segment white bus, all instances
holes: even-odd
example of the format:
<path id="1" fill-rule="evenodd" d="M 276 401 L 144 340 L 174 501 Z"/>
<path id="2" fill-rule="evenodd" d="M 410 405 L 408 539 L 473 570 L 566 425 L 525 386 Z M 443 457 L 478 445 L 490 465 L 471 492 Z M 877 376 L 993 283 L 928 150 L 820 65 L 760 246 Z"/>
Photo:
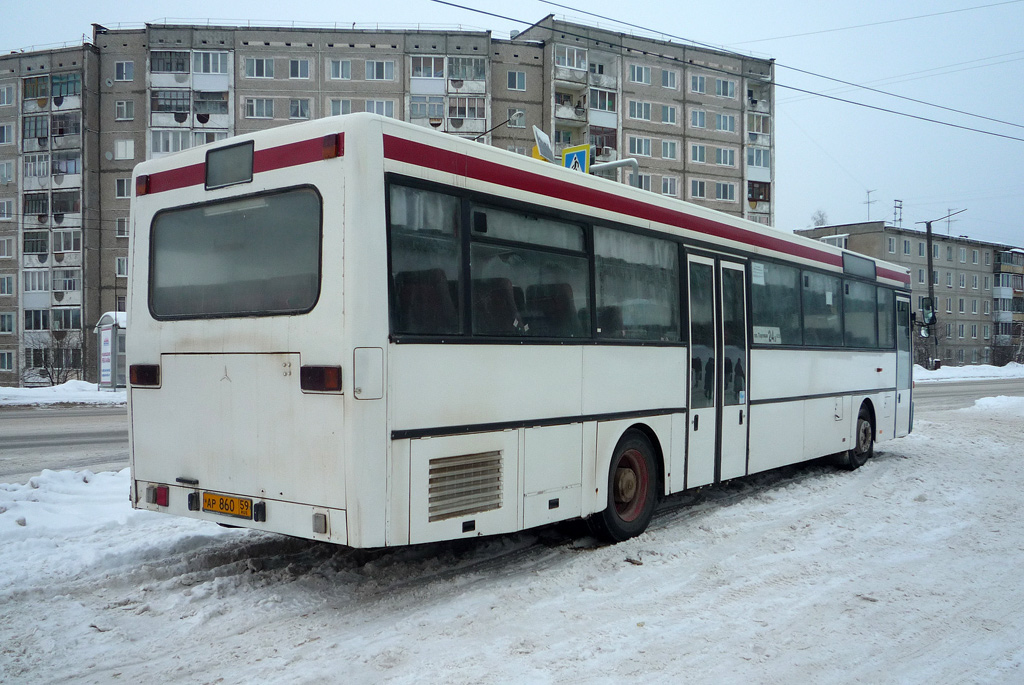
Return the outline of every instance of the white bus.
<path id="1" fill-rule="evenodd" d="M 596 532 L 612 541 L 642 533 L 660 497 L 831 454 L 853 469 L 871 455 L 874 442 L 908 434 L 912 422 L 909 275 L 905 269 L 703 208 L 391 119 L 358 114 L 312 121 L 239 137 L 139 164 L 134 174 L 129 345 L 132 502 L 135 507 L 358 547 L 381 547 L 504 533 L 569 519 L 588 518 Z"/>

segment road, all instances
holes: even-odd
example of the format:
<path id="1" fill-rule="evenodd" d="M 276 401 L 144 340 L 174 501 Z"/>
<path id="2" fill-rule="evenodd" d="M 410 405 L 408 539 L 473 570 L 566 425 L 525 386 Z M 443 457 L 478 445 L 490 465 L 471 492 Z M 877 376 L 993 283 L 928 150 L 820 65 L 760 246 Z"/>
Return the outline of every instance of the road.
<path id="1" fill-rule="evenodd" d="M 43 469 L 64 470 L 77 470 L 88 469 L 95 472 L 121 469 L 128 465 L 128 428 L 126 407 L 0 407 L 0 482 L 23 483 Z"/>
<path id="2" fill-rule="evenodd" d="M 43 469 L 64 470 L 88 469 L 95 472 L 120 469 L 128 466 L 128 430 L 126 409 L 122 407 L 73 407 L 45 408 L 27 407 L 23 408 L 0 408 L 0 482 L 23 483 Z M 1024 396 L 1024 379 L 994 379 L 995 380 L 927 383 L 918 384 L 915 390 L 915 409 L 918 413 L 972 406 L 975 399 L 997 395 Z"/>

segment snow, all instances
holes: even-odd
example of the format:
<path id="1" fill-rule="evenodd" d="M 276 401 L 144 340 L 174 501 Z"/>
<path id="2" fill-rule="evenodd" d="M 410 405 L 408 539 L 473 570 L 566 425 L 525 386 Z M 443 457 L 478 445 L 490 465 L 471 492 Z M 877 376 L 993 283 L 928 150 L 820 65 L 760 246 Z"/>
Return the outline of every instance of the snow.
<path id="1" fill-rule="evenodd" d="M 822 463 L 791 467 L 666 500 L 647 534 L 616 546 L 599 545 L 574 524 L 493 538 L 388 550 L 359 551 L 130 509 L 127 496 L 129 473 L 43 472 L 25 484 L 0 485 L 0 682 L 170 682 L 599 683 L 613 681 L 677 682 L 687 678 L 726 683 L 1000 683 L 1024 681 L 1024 589 L 1018 569 L 1024 548 L 1024 463 L 1019 446 L 1024 397 L 989 397 L 967 409 L 918 412 L 913 435 L 879 444 L 874 459 L 851 474 Z"/>
<path id="2" fill-rule="evenodd" d="M 941 382 L 1014 378 L 1024 378 L 1024 364 L 1012 362 L 1002 367 L 997 367 L 989 365 L 945 366 L 933 371 L 928 370 L 918 364 L 913 367 L 913 378 L 915 383 Z"/>
<path id="3" fill-rule="evenodd" d="M 0 406 L 72 404 L 105 405 L 122 405 L 126 403 L 126 390 L 99 390 L 96 384 L 83 381 L 70 381 L 61 385 L 31 388 L 0 387 Z"/>

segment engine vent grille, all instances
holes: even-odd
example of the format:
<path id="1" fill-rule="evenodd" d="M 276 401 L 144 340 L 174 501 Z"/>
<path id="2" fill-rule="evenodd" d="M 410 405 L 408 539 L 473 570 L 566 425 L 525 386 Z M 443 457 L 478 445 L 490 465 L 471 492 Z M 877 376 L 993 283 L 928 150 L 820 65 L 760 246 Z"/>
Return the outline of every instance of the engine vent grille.
<path id="1" fill-rule="evenodd" d="M 432 522 L 500 508 L 502 504 L 502 454 L 500 450 L 480 453 L 432 459 L 429 463 L 429 521 Z"/>

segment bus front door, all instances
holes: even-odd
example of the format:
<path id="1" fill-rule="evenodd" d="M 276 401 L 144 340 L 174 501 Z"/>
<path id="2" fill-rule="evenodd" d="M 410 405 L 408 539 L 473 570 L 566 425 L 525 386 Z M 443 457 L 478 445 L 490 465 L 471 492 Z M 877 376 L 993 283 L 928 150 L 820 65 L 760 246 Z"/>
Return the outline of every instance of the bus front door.
<path id="1" fill-rule="evenodd" d="M 911 339 L 912 329 L 910 317 L 911 309 L 910 299 L 899 294 L 896 299 L 896 333 L 897 347 L 896 370 L 897 381 L 896 388 L 896 416 L 895 437 L 902 437 L 908 434 L 911 428 L 912 412 L 912 344 Z"/>
<path id="2" fill-rule="evenodd" d="M 747 386 L 749 359 L 746 320 L 746 268 L 742 263 L 691 254 L 688 258 L 689 288 L 689 388 L 686 487 L 691 488 L 745 475 L 747 471 L 747 428 L 749 413 Z"/>

